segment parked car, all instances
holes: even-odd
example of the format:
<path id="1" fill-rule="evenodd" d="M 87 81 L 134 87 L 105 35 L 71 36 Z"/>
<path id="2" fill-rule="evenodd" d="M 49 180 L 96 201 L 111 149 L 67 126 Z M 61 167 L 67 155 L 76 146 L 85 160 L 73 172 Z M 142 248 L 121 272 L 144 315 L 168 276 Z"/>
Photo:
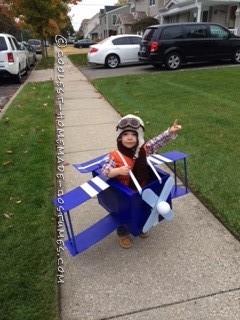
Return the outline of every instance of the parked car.
<path id="1" fill-rule="evenodd" d="M 130 64 L 139 63 L 138 57 L 138 53 L 140 48 L 140 44 L 142 37 L 138 35 L 130 34 L 123 34 L 121 35 L 116 35 L 105 39 L 99 43 L 90 47 L 87 57 L 90 64 L 95 64 L 104 65 L 109 68 L 115 68 L 123 64 Z"/>
<path id="2" fill-rule="evenodd" d="M 41 55 L 42 51 L 41 41 L 37 39 L 29 39 L 28 41 L 28 45 L 29 44 L 35 49 L 36 53 L 40 53 Z"/>
<path id="3" fill-rule="evenodd" d="M 33 46 L 27 43 L 24 45 L 27 47 L 28 51 L 28 59 L 31 66 L 35 66 L 35 63 L 36 65 L 38 59 L 37 58 L 36 50 L 33 47 Z"/>
<path id="4" fill-rule="evenodd" d="M 83 40 L 78 40 L 78 41 L 74 43 L 74 47 L 77 48 L 89 48 L 89 46 L 94 44 L 97 42 L 95 42 L 90 39 L 81 39 Z"/>
<path id="5" fill-rule="evenodd" d="M 143 62 L 148 62 L 157 68 L 164 64 L 167 69 L 174 70 L 179 69 L 182 63 L 193 62 L 212 61 L 230 59 L 235 63 L 240 63 L 240 38 L 229 31 L 229 30 L 218 24 L 210 23 L 180 23 L 176 24 L 154 25 L 147 28 L 144 32 L 140 47 L 139 56 L 139 60 Z"/>
<path id="6" fill-rule="evenodd" d="M 27 61 L 27 69 L 30 70 L 30 68 L 36 64 L 37 60 L 36 52 L 34 48 L 32 46 L 25 42 L 20 42 L 19 44 L 22 51 L 25 53 Z"/>
<path id="7" fill-rule="evenodd" d="M 0 75 L 1 77 L 6 76 L 12 76 L 16 83 L 21 83 L 22 81 L 22 75 L 26 75 L 27 73 L 27 60 L 26 55 L 21 48 L 15 37 L 9 34 L 0 33 Z"/>

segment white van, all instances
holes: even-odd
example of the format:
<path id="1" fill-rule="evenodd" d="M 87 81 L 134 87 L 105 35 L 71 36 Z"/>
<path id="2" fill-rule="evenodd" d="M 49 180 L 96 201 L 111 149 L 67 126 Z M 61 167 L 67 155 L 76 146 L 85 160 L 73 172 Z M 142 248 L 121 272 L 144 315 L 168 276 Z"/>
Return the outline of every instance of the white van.
<path id="1" fill-rule="evenodd" d="M 8 76 L 12 76 L 16 83 L 21 83 L 22 81 L 22 75 L 28 74 L 27 73 L 27 61 L 26 56 L 24 52 L 21 48 L 15 37 L 9 34 L 0 33 L 0 77 Z"/>

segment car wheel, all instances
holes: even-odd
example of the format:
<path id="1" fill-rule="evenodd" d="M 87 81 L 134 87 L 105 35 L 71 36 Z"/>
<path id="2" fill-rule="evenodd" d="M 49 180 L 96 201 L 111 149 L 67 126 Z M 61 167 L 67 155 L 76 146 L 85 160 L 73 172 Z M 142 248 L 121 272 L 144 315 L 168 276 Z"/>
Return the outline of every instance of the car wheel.
<path id="1" fill-rule="evenodd" d="M 182 58 L 180 54 L 176 52 L 171 52 L 173 53 L 168 54 L 165 60 L 165 67 L 169 70 L 174 70 L 179 69 L 182 63 Z"/>
<path id="2" fill-rule="evenodd" d="M 22 78 L 20 69 L 19 68 L 18 74 L 14 76 L 14 82 L 18 84 L 21 84 L 22 82 Z"/>
<path id="3" fill-rule="evenodd" d="M 234 53 L 232 60 L 233 62 L 239 64 L 240 62 L 240 48 L 238 48 Z"/>
<path id="4" fill-rule="evenodd" d="M 105 66 L 109 68 L 114 68 L 118 67 L 118 66 L 120 62 L 120 61 L 119 57 L 115 54 L 110 54 L 106 57 L 105 62 Z"/>

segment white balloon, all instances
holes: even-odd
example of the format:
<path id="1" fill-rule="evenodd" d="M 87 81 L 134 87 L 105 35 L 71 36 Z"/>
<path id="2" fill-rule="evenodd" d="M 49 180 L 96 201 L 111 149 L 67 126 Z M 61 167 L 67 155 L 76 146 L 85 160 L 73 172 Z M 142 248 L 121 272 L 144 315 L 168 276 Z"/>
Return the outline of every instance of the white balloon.
<path id="1" fill-rule="evenodd" d="M 160 201 L 157 205 L 157 211 L 162 215 L 166 214 L 168 213 L 170 209 L 170 205 L 166 202 L 164 201 Z"/>

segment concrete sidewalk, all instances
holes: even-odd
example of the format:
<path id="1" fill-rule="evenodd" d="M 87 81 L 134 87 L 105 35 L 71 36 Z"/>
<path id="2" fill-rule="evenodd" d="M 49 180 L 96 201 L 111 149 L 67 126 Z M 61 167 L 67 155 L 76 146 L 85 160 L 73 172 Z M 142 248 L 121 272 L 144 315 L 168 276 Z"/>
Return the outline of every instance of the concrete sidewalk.
<path id="1" fill-rule="evenodd" d="M 61 320 L 115 319 L 133 320 L 240 320 L 240 279 L 239 275 L 240 265 L 240 244 L 191 193 L 173 201 L 175 217 L 172 221 L 161 223 L 152 230 L 149 239 L 135 238 L 131 250 L 124 250 L 119 246 L 116 234 L 113 233 L 90 249 L 72 259 L 66 249 L 61 256 L 64 262 L 64 283 L 60 285 L 61 297 Z M 115 127 L 120 116 L 68 59 L 64 55 L 64 77 L 62 81 L 64 85 L 63 102 L 64 126 L 64 160 L 71 164 L 83 162 L 116 148 Z M 107 213 L 98 204 L 96 199 L 92 199 L 72 212 L 74 228 L 78 233 L 103 217 Z M 89 179 L 90 175 L 81 175 L 70 165 L 65 167 L 65 191 L 71 190 Z M 36 81 L 33 77 L 37 75 L 36 71 L 30 76 L 29 81 Z M 59 74 L 56 65 L 55 72 L 55 83 Z"/>

